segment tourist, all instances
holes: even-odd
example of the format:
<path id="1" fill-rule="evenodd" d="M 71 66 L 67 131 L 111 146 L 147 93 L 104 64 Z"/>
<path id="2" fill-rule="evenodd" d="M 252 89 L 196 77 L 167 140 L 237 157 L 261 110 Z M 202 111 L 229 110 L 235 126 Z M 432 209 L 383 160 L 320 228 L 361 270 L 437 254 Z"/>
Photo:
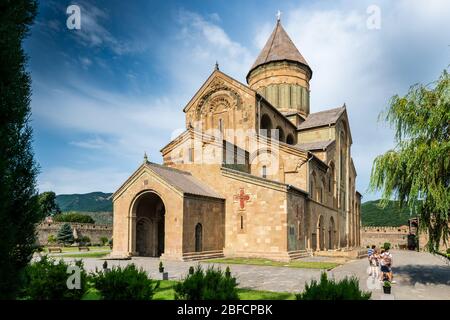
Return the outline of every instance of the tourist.
<path id="1" fill-rule="evenodd" d="M 385 281 L 387 276 L 387 274 L 382 270 L 387 270 L 383 267 L 385 266 L 384 258 L 383 260 L 385 250 L 383 249 L 381 249 L 379 256 L 380 277 L 380 281 Z"/>
<path id="2" fill-rule="evenodd" d="M 379 262 L 378 263 L 379 257 L 377 251 L 373 247 L 373 254 L 369 257 L 371 271 L 370 274 L 374 279 L 378 278 L 379 272 L 378 268 Z M 376 246 L 372 246 L 374 247 Z"/>
<path id="3" fill-rule="evenodd" d="M 393 275 L 392 271 L 393 259 L 392 255 L 389 251 L 389 247 L 386 247 L 383 254 L 382 254 L 381 258 L 383 262 L 384 266 L 384 268 L 382 266 L 382 272 L 383 272 L 387 274 L 387 277 L 391 283 L 395 283 L 395 281 L 393 281 Z"/>

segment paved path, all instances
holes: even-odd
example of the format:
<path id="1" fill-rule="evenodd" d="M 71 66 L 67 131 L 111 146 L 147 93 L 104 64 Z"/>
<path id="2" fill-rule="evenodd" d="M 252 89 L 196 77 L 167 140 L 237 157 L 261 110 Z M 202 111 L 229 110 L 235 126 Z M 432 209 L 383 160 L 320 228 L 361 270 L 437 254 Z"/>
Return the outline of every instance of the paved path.
<path id="1" fill-rule="evenodd" d="M 366 258 L 348 262 L 330 271 L 329 275 L 338 279 L 353 275 L 358 277 L 360 281 L 360 289 L 372 291 L 372 299 L 378 300 L 383 299 L 450 299 L 450 266 L 441 258 L 427 253 L 408 251 L 397 251 L 392 251 L 394 259 L 394 279 L 398 282 L 392 286 L 392 295 L 383 295 L 381 286 L 370 278 L 367 272 L 368 263 Z M 237 277 L 240 287 L 262 290 L 298 292 L 303 290 L 305 284 L 312 279 L 319 279 L 321 271 L 316 269 L 306 269 L 242 265 L 230 265 L 232 274 Z M 132 262 L 143 268 L 155 279 L 158 275 L 158 269 L 159 259 L 138 257 L 128 261 L 109 260 L 107 265 L 125 265 Z M 198 262 L 182 262 L 168 261 L 164 262 L 165 270 L 169 272 L 169 279 L 180 279 L 186 275 L 190 266 Z M 84 258 L 86 269 L 91 270 L 102 268 L 103 260 L 92 258 Z M 220 263 L 222 270 L 227 266 Z M 201 265 L 209 265 L 202 261 Z"/>

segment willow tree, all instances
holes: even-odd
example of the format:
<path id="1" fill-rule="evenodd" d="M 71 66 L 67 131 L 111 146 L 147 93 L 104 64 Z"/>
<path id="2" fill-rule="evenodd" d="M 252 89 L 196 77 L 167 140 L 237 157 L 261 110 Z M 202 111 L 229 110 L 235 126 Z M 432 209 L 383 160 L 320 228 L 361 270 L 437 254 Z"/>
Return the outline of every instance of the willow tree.
<path id="1" fill-rule="evenodd" d="M 392 197 L 401 205 L 416 211 L 419 218 L 421 231 L 427 231 L 429 236 L 427 248 L 431 252 L 438 251 L 441 240 L 446 244 L 449 233 L 450 187 L 450 78 L 448 73 L 445 69 L 438 80 L 428 85 L 417 84 L 411 87 L 406 95 L 402 97 L 397 95 L 393 96 L 388 109 L 380 114 L 380 119 L 385 120 L 395 131 L 395 147 L 374 160 L 370 181 L 370 190 L 382 192 L 381 205 L 385 206 Z"/>

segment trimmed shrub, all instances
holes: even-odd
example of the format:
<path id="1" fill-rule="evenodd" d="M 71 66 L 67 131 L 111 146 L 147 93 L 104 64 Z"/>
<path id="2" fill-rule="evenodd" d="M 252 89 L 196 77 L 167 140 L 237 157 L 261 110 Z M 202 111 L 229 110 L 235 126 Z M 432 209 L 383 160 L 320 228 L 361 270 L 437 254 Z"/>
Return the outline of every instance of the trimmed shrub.
<path id="1" fill-rule="evenodd" d="M 84 245 L 90 244 L 91 240 L 90 237 L 86 236 L 82 236 L 78 239 L 79 243 L 80 243 Z"/>
<path id="2" fill-rule="evenodd" d="M 296 295 L 296 300 L 368 300 L 371 296 L 371 292 L 364 292 L 359 289 L 359 280 L 355 277 L 348 278 L 347 277 L 340 281 L 336 282 L 334 279 L 330 280 L 327 277 L 327 273 L 322 272 L 319 284 L 316 280 L 312 280 L 310 284 L 306 284 L 303 292 Z"/>
<path id="3" fill-rule="evenodd" d="M 148 278 L 147 273 L 141 268 L 138 270 L 134 264 L 130 264 L 123 268 L 114 266 L 111 270 L 105 272 L 96 270 L 96 272 L 91 274 L 90 278 L 93 284 L 94 288 L 98 290 L 103 300 L 151 300 L 156 290 L 159 286 L 159 282 Z"/>
<path id="4" fill-rule="evenodd" d="M 383 247 L 385 250 L 389 250 L 391 248 L 391 244 L 389 242 L 385 242 L 383 245 Z"/>
<path id="5" fill-rule="evenodd" d="M 83 267 L 83 262 L 80 260 L 75 262 L 75 265 L 80 268 L 80 289 L 69 289 L 67 285 L 68 278 L 74 273 L 67 273 L 69 265 L 62 260 L 56 261 L 46 256 L 43 256 L 40 261 L 31 264 L 26 267 L 24 271 L 24 284 L 20 296 L 21 299 L 39 300 L 80 300 L 86 291 L 87 286 L 87 275 Z"/>
<path id="6" fill-rule="evenodd" d="M 230 273 L 225 274 L 219 269 L 214 269 L 214 267 L 208 267 L 205 272 L 199 264 L 193 273 L 191 273 L 191 269 L 184 281 L 176 284 L 174 288 L 175 292 L 175 300 L 238 300 L 237 283 L 236 278 L 232 277 Z"/>
<path id="7" fill-rule="evenodd" d="M 53 220 L 57 222 L 63 222 L 82 223 L 90 223 L 94 225 L 95 221 L 91 216 L 84 214 L 73 212 L 69 212 L 71 213 L 66 213 L 58 214 L 53 217 Z"/>
<path id="8" fill-rule="evenodd" d="M 100 240 L 102 244 L 102 246 L 105 246 L 108 242 L 109 241 L 107 237 L 100 237 Z"/>
<path id="9" fill-rule="evenodd" d="M 73 235 L 73 231 L 70 225 L 66 223 L 67 224 L 62 225 L 59 231 L 58 230 L 57 239 L 58 241 L 64 243 L 64 244 L 69 243 L 73 243 L 74 240 Z"/>
<path id="10" fill-rule="evenodd" d="M 449 254 L 450 254 L 450 248 L 447 248 L 446 253 Z"/>
<path id="11" fill-rule="evenodd" d="M 47 239 L 47 241 L 49 244 L 53 244 L 57 242 L 57 237 L 54 235 L 49 235 Z"/>

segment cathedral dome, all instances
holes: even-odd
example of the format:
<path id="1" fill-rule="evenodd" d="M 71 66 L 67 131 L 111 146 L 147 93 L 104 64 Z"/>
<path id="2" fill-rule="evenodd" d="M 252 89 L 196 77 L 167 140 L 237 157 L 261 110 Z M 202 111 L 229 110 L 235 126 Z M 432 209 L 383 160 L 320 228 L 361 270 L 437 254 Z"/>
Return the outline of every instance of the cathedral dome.
<path id="1" fill-rule="evenodd" d="M 309 82 L 312 76 L 312 71 L 305 59 L 294 44 L 278 20 L 276 25 L 268 40 L 247 75 L 247 82 L 251 88 L 257 91 L 282 112 L 298 112 L 306 115 L 309 114 Z"/>

